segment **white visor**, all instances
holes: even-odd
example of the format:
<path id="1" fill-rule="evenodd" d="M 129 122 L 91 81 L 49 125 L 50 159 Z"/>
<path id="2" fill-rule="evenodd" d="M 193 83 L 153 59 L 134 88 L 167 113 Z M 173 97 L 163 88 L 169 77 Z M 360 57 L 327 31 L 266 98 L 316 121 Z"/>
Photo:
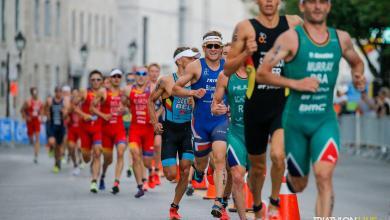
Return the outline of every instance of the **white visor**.
<path id="1" fill-rule="evenodd" d="M 200 53 L 197 53 L 191 50 L 192 49 L 188 49 L 186 50 L 185 50 L 181 52 L 174 57 L 174 61 L 176 62 L 178 60 L 183 57 L 195 57 L 196 59 L 200 58 Z"/>
<path id="2" fill-rule="evenodd" d="M 221 44 L 222 44 L 222 38 L 221 38 L 218 36 L 209 36 L 207 37 L 203 40 L 203 44 L 205 44 L 209 42 L 217 42 Z"/>
<path id="3" fill-rule="evenodd" d="M 71 90 L 72 89 L 68 86 L 66 85 L 62 87 L 62 92 L 70 92 Z"/>
<path id="4" fill-rule="evenodd" d="M 114 69 L 110 72 L 110 76 L 119 75 L 123 75 L 122 71 L 118 69 Z"/>

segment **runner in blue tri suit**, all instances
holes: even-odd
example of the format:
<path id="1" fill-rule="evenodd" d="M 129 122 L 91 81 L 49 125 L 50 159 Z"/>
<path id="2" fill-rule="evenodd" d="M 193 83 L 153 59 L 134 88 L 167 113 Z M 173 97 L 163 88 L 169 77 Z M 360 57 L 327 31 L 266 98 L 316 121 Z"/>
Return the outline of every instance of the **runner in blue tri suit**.
<path id="1" fill-rule="evenodd" d="M 211 113 L 211 106 L 218 76 L 223 69 L 224 61 L 222 58 L 222 37 L 220 33 L 216 31 L 207 32 L 203 37 L 203 49 L 206 56 L 190 64 L 186 67 L 185 74 L 176 83 L 173 89 L 173 95 L 183 97 L 195 97 L 195 104 L 192 121 L 193 144 L 195 159 L 195 170 L 193 179 L 200 183 L 203 180 L 204 172 L 208 164 L 209 158 L 209 153 L 212 152 L 213 159 L 215 167 L 214 178 L 216 189 L 216 200 L 211 212 L 214 217 L 220 218 L 225 212 L 224 206 L 225 204 L 223 197 L 227 177 L 226 168 L 226 132 L 228 124 L 228 120 L 226 115 L 216 116 Z M 190 82 L 192 90 L 185 89 L 185 87 Z M 220 105 L 219 108 L 226 109 L 226 105 Z"/>

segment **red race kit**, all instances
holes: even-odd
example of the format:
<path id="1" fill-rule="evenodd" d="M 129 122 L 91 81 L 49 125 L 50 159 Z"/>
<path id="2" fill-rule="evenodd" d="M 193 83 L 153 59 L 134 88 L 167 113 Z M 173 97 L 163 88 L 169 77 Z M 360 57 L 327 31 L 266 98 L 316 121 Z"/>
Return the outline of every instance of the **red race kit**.
<path id="1" fill-rule="evenodd" d="M 154 150 L 153 146 L 154 144 L 154 129 L 150 121 L 150 117 L 147 106 L 149 95 L 150 97 L 150 90 L 149 86 L 143 91 L 136 89 L 135 85 L 131 90 L 129 95 L 132 118 L 130 130 L 129 139 L 130 144 L 132 143 L 136 143 L 142 148 L 143 152 L 143 156 L 149 156 L 149 157 L 153 156 Z"/>
<path id="2" fill-rule="evenodd" d="M 111 119 L 107 121 L 102 118 L 102 140 L 103 150 L 110 152 L 113 150 L 113 146 L 122 143 L 126 144 L 126 135 L 123 123 L 121 107 L 122 107 L 121 100 L 121 92 L 115 92 L 111 90 L 107 89 L 106 97 L 105 101 L 101 104 L 101 112 L 105 114 L 111 114 Z"/>
<path id="3" fill-rule="evenodd" d="M 101 126 L 102 122 L 101 118 L 97 117 L 98 116 L 93 116 L 92 120 L 87 121 L 83 119 L 80 120 L 80 124 L 81 128 L 80 131 L 81 147 L 83 151 L 90 151 L 92 146 L 92 145 L 101 144 L 102 142 Z M 97 95 L 91 89 L 87 89 L 87 96 L 85 100 L 81 105 L 81 109 L 84 113 L 92 115 L 94 115 L 90 110 L 92 105 L 93 98 Z"/>
<path id="4" fill-rule="evenodd" d="M 73 112 L 71 114 L 70 112 L 69 118 L 67 122 L 67 126 L 68 130 L 67 138 L 68 142 L 76 143 L 80 138 L 80 130 L 81 132 L 80 126 L 80 122 L 81 118 L 80 117 L 77 113 Z"/>
<path id="5" fill-rule="evenodd" d="M 42 110 L 43 106 L 42 102 L 38 100 L 30 99 L 27 103 L 27 107 L 25 111 L 26 115 L 30 119 L 26 121 L 27 127 L 27 133 L 30 138 L 33 134 L 41 132 L 40 131 L 40 119 L 39 117 Z"/>

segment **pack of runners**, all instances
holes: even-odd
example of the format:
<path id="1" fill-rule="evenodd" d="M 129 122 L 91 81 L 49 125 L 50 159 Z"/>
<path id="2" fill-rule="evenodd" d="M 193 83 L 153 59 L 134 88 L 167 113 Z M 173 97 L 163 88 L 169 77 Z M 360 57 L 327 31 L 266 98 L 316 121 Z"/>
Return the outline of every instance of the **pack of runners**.
<path id="1" fill-rule="evenodd" d="M 95 193 L 106 188 L 105 183 L 106 171 L 113 161 L 113 152 L 117 152 L 112 191 L 113 195 L 119 193 L 121 177 L 126 161 L 125 154 L 128 148 L 129 157 L 127 177 L 134 175 L 136 182 L 134 197 L 139 198 L 149 189 L 161 184 L 160 177 L 162 173 L 168 181 L 174 181 L 180 175 L 169 210 L 169 219 L 182 219 L 178 212 L 180 202 L 191 179 L 200 183 L 204 179 L 206 168 L 216 188 L 216 198 L 210 212 L 214 218 L 229 219 L 226 209 L 231 194 L 240 219 L 247 219 L 243 190 L 247 173 L 248 184 L 254 198 L 253 210 L 256 219 L 281 219 L 279 195 L 282 179 L 287 168 L 287 185 L 292 192 L 302 192 L 307 185 L 310 168 L 313 167 L 318 193 L 316 207 L 316 216 L 331 216 L 334 203 L 332 177 L 339 155 L 339 130 L 333 106 L 333 94 L 338 72 L 338 64 L 342 56 L 351 66 L 353 83 L 359 89 L 364 89 L 363 63 L 354 49 L 349 33 L 326 26 L 326 19 L 331 7 L 331 0 L 301 0 L 299 4 L 304 20 L 295 15 L 279 15 L 280 0 L 258 0 L 259 12 L 256 17 L 239 22 L 236 26 L 231 43 L 225 43 L 219 31 L 208 31 L 202 38 L 202 57 L 196 48 L 178 47 L 173 52 L 172 60 L 177 67 L 174 72 L 160 76 L 160 66 L 154 63 L 127 74 L 115 68 L 106 76 L 98 70 L 90 71 L 88 88 L 73 91 L 68 87 L 55 87 L 54 95 L 43 102 L 39 100 L 37 88 L 31 88 L 31 97 L 23 106 L 21 112 L 27 123 L 28 135 L 34 144 L 34 163 L 38 163 L 40 118 L 46 122 L 49 149 L 54 153 L 53 172 L 58 173 L 61 169 L 62 159 L 67 151 L 74 168 L 73 175 L 79 175 L 81 167 L 89 162 L 91 171 L 90 192 Z M 262 191 L 266 170 L 266 153 L 269 145 L 272 164 L 270 171 L 272 185 L 268 211 L 262 205 Z M 124 77 L 127 86 L 121 87 Z"/>

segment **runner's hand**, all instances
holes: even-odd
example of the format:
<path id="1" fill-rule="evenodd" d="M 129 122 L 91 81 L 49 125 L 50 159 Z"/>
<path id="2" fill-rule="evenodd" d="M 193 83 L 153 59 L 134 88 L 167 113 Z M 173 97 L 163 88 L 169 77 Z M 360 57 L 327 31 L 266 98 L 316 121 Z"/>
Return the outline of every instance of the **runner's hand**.
<path id="1" fill-rule="evenodd" d="M 292 89 L 303 92 L 315 92 L 317 91 L 319 87 L 319 83 L 318 79 L 317 79 L 313 77 L 307 77 L 300 80 L 295 81 L 295 82 Z"/>
<path id="2" fill-rule="evenodd" d="M 223 103 L 215 104 L 212 106 L 212 113 L 215 115 L 223 115 L 227 113 L 228 109 L 226 105 L 222 102 Z"/>
<path id="3" fill-rule="evenodd" d="M 83 120 L 86 121 L 91 121 L 92 119 L 92 115 L 86 114 L 84 115 L 83 116 Z"/>
<path id="4" fill-rule="evenodd" d="M 162 134 L 163 132 L 163 128 L 162 124 L 158 122 L 159 123 L 154 123 L 153 125 L 155 134 Z"/>
<path id="5" fill-rule="evenodd" d="M 246 40 L 246 44 L 245 53 L 249 56 L 250 56 L 255 52 L 256 52 L 258 48 L 257 45 L 255 38 L 256 37 L 251 37 Z"/>
<path id="6" fill-rule="evenodd" d="M 366 80 L 364 75 L 362 74 L 353 74 L 352 78 L 354 86 L 354 87 L 360 91 L 364 91 L 365 90 Z"/>
<path id="7" fill-rule="evenodd" d="M 202 88 L 195 90 L 191 90 L 191 95 L 199 99 L 203 97 L 206 93 L 206 90 L 203 88 Z"/>
<path id="8" fill-rule="evenodd" d="M 102 118 L 106 121 L 109 121 L 112 117 L 112 115 L 110 114 L 102 114 Z"/>

